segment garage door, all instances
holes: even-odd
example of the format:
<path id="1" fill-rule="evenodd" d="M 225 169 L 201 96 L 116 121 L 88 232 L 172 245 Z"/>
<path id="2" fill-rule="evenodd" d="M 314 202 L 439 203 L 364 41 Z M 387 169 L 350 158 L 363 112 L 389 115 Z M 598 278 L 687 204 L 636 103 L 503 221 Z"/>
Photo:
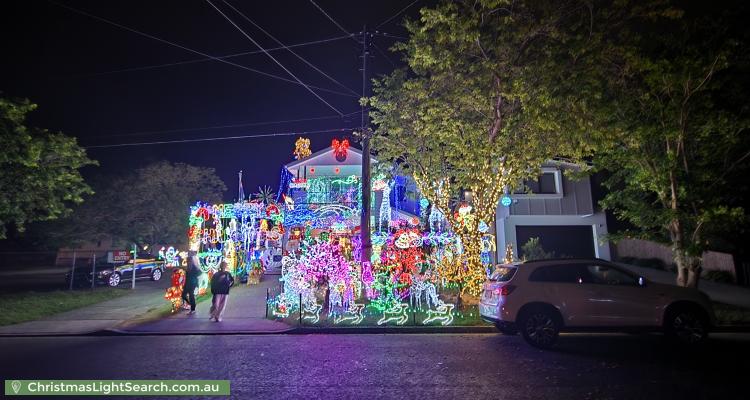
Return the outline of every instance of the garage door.
<path id="1" fill-rule="evenodd" d="M 531 238 L 538 237 L 543 248 L 547 252 L 554 252 L 554 257 L 595 258 L 595 245 L 593 237 L 593 231 L 591 225 L 584 225 L 582 226 L 516 226 L 516 235 L 518 246 L 518 255 L 520 259 L 524 256 L 522 246 Z"/>

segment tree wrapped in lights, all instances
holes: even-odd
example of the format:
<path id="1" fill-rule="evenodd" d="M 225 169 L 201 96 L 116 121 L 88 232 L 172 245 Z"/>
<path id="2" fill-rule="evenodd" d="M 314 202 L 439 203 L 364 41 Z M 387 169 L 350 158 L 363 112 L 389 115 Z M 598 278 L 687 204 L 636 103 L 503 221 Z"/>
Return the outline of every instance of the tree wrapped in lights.
<path id="1" fill-rule="evenodd" d="M 584 122 L 576 117 L 586 102 L 571 102 L 565 89 L 574 89 L 578 78 L 573 49 L 584 44 L 582 31 L 585 27 L 577 21 L 589 13 L 575 1 L 564 0 L 558 3 L 522 3 L 510 8 L 498 8 L 495 1 L 445 2 L 433 8 L 423 8 L 421 19 L 406 24 L 411 39 L 394 47 L 406 56 L 411 71 L 399 70 L 377 82 L 374 88 L 375 96 L 368 99 L 372 118 L 377 127 L 372 143 L 380 158 L 395 162 L 415 179 L 418 188 L 434 207 L 443 212 L 451 228 L 461 240 L 463 251 L 450 279 L 462 284 L 462 289 L 473 294 L 480 292 L 485 273 L 481 261 L 481 233 L 478 228 L 481 221 L 493 227 L 497 204 L 505 189 L 518 186 L 523 179 L 537 174 L 543 162 L 558 156 L 579 160 L 590 147 L 576 133 L 585 131 Z M 460 224 L 449 203 L 460 187 L 472 192 L 471 219 Z"/>

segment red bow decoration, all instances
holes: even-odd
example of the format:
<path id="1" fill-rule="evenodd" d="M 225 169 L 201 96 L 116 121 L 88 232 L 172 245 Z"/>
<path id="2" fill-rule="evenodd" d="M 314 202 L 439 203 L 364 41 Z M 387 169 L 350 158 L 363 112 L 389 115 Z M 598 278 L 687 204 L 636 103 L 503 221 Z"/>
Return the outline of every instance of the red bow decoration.
<path id="1" fill-rule="evenodd" d="M 343 139 L 340 141 L 337 139 L 332 139 L 332 148 L 334 149 L 334 153 L 337 160 L 341 162 L 345 160 L 347 156 L 347 151 L 350 145 L 348 139 Z"/>

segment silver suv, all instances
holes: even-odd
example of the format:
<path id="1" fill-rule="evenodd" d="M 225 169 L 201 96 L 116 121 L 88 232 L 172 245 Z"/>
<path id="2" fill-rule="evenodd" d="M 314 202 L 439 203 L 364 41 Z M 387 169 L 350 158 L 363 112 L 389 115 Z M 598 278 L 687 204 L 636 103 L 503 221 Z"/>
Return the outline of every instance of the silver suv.
<path id="1" fill-rule="evenodd" d="M 715 320 L 709 297 L 697 290 L 651 282 L 615 264 L 600 259 L 562 259 L 558 260 L 543 260 L 501 265 L 497 267 L 485 285 L 479 308 L 483 319 L 496 325 L 502 333 L 513 334 L 519 331 L 527 342 L 535 347 L 548 348 L 555 344 L 560 331 L 602 332 L 607 331 L 661 331 L 682 343 L 695 344 L 704 341 Z"/>

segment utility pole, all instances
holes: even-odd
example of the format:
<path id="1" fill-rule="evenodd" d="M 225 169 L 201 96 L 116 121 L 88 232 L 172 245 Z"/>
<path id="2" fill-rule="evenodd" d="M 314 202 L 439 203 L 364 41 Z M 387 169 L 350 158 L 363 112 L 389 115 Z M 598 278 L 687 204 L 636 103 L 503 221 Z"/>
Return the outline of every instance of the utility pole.
<path id="1" fill-rule="evenodd" d="M 361 129 L 362 151 L 363 155 L 362 162 L 362 197 L 362 208 L 360 225 L 361 231 L 360 233 L 362 246 L 361 255 L 361 262 L 370 261 L 371 249 L 370 225 L 371 213 L 371 195 L 370 152 L 370 140 L 372 133 L 369 128 L 368 118 L 365 115 L 365 106 L 361 103 Z M 367 57 L 369 56 L 367 39 L 369 35 L 365 25 L 362 32 L 362 98 L 367 97 Z"/>

